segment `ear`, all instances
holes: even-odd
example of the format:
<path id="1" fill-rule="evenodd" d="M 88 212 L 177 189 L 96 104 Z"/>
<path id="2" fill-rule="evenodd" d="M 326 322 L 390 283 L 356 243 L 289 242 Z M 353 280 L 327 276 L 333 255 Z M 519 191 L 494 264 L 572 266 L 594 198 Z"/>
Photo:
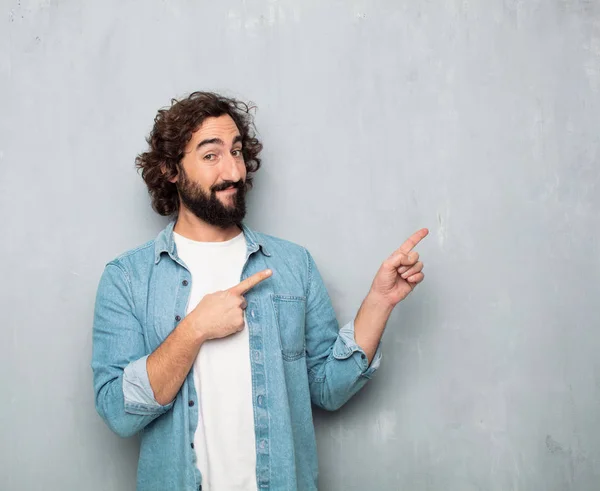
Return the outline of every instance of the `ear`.
<path id="1" fill-rule="evenodd" d="M 172 183 L 176 183 L 178 180 L 179 174 L 177 171 L 174 176 L 169 178 L 168 177 L 168 181 Z M 167 169 L 165 164 L 163 162 L 160 167 L 162 174 L 165 175 L 167 174 Z"/>

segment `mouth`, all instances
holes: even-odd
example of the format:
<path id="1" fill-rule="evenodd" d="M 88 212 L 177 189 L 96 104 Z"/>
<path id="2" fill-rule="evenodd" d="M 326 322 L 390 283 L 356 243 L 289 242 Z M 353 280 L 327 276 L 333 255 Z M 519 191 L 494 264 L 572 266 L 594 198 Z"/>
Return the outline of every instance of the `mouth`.
<path id="1" fill-rule="evenodd" d="M 236 193 L 237 192 L 237 188 L 233 186 L 232 186 L 223 190 L 217 191 L 217 193 L 225 195 L 231 195 Z"/>

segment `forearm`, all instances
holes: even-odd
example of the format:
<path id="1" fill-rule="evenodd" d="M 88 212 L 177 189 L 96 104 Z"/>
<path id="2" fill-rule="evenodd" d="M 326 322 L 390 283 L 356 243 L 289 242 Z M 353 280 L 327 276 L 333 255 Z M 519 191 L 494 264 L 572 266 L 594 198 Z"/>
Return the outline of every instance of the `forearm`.
<path id="1" fill-rule="evenodd" d="M 190 370 L 205 339 L 193 329 L 190 318 L 186 317 L 152 354 L 148 356 L 146 365 L 148 376 L 156 401 L 162 405 L 168 404 L 175 398 Z"/>
<path id="2" fill-rule="evenodd" d="M 369 363 L 372 361 L 384 331 L 385 327 L 393 308 L 390 304 L 371 292 L 365 298 L 359 310 L 354 323 L 355 329 L 354 333 L 356 342 L 366 354 Z"/>

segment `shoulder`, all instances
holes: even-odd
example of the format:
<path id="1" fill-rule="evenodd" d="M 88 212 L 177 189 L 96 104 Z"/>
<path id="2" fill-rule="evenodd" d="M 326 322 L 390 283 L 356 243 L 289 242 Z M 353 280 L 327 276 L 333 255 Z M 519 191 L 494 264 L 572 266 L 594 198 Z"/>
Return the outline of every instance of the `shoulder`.
<path id="1" fill-rule="evenodd" d="M 155 246 L 156 240 L 154 239 L 124 252 L 120 254 L 106 264 L 106 268 L 115 267 L 121 270 L 124 275 L 129 276 L 134 272 L 148 268 L 155 264 Z"/>

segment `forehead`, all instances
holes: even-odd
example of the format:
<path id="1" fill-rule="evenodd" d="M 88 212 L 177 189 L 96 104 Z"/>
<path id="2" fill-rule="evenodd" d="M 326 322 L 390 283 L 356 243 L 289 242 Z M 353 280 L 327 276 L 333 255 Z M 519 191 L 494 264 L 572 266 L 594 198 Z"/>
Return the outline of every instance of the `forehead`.
<path id="1" fill-rule="evenodd" d="M 240 133 L 233 119 L 228 115 L 224 115 L 217 117 L 210 117 L 204 120 L 200 127 L 192 134 L 192 141 L 200 141 L 206 139 L 219 138 L 226 142 L 231 140 Z"/>

